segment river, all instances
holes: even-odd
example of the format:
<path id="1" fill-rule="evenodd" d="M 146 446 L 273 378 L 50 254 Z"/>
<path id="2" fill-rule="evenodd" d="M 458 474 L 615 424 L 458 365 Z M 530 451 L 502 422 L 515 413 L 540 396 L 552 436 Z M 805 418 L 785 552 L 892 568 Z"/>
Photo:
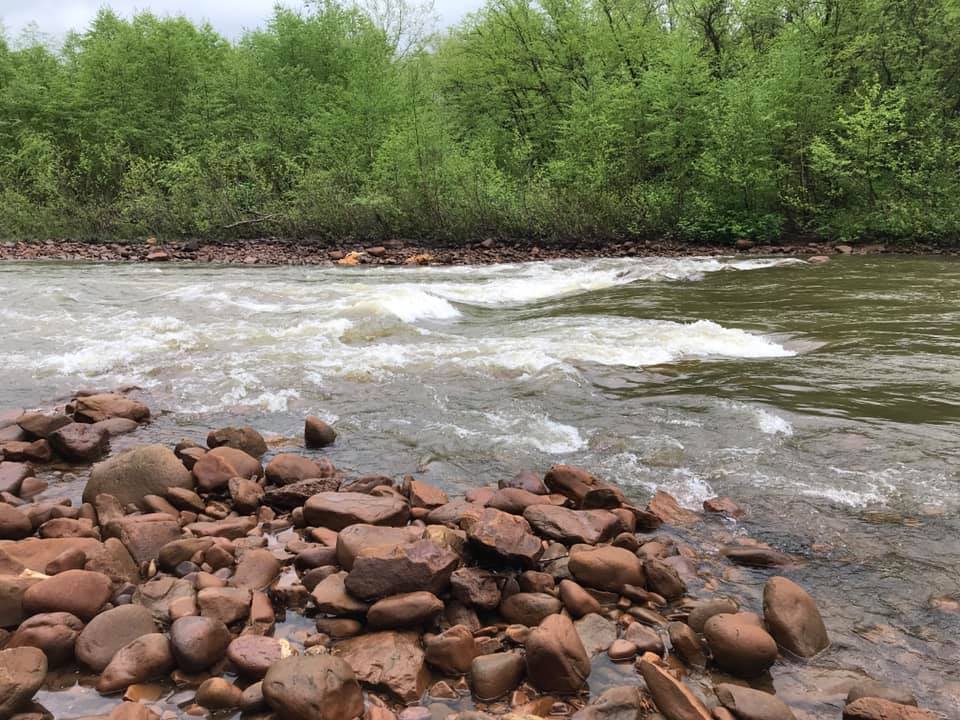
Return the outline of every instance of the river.
<path id="1" fill-rule="evenodd" d="M 643 502 L 660 487 L 693 509 L 713 495 L 729 495 L 749 512 L 738 524 L 712 517 L 690 535 L 708 557 L 733 535 L 755 537 L 799 558 L 788 574 L 817 597 L 834 641 L 831 649 L 808 665 L 777 664 L 776 689 L 810 718 L 821 717 L 805 698 L 850 674 L 864 673 L 914 689 L 922 704 L 951 715 L 960 703 L 960 616 L 946 598 L 960 596 L 960 262 L 938 258 L 841 257 L 819 266 L 796 260 L 737 258 L 567 261 L 478 267 L 386 269 L 24 263 L 0 263 L 0 407 L 48 404 L 80 387 L 141 386 L 156 412 L 155 422 L 125 442 L 201 440 L 210 426 L 249 423 L 268 436 L 296 438 L 308 413 L 334 421 L 342 437 L 329 454 L 337 465 L 355 473 L 413 473 L 454 491 L 490 483 L 525 467 L 543 469 L 556 462 L 583 465 Z M 715 576 L 720 588 L 755 606 L 768 570 L 728 569 Z M 67 477 L 47 493 L 76 494 Z M 41 701 L 56 706 L 55 692 Z"/>

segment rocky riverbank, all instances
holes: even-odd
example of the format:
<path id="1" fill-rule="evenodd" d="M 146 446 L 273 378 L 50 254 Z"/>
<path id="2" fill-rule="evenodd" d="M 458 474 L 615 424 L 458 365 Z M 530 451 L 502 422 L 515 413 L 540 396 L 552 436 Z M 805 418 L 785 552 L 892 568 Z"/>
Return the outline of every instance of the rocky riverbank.
<path id="1" fill-rule="evenodd" d="M 957 250 L 934 245 L 889 246 L 881 244 L 850 245 L 842 243 L 807 242 L 764 244 L 743 240 L 732 245 L 683 243 L 670 241 L 580 242 L 545 244 L 492 240 L 453 246 L 427 245 L 397 240 L 374 245 L 345 242 L 336 243 L 264 238 L 265 239 L 205 242 L 196 240 L 161 243 L 153 239 L 127 243 L 97 243 L 73 241 L 11 242 L 0 244 L 0 260 L 51 260 L 107 262 L 184 262 L 255 265 L 447 265 L 485 264 L 568 258 L 659 256 L 716 256 L 734 253 L 754 255 L 825 258 L 834 255 L 857 254 L 898 254 L 953 255 Z"/>
<path id="2" fill-rule="evenodd" d="M 39 720 L 52 715 L 32 698 L 73 676 L 105 697 L 101 718 L 119 720 L 214 716 L 294 720 L 463 720 L 571 717 L 577 720 L 798 720 L 835 717 L 850 720 L 936 720 L 937 714 L 917 708 L 911 693 L 872 680 L 848 681 L 842 707 L 822 703 L 815 694 L 793 707 L 771 692 L 770 670 L 780 663 L 804 663 L 830 649 L 830 635 L 812 595 L 787 577 L 795 560 L 786 554 L 741 536 L 711 559 L 732 570 L 738 565 L 768 569 L 761 605 L 716 593 L 703 550 L 676 539 L 669 527 L 696 524 L 701 517 L 660 492 L 641 508 L 614 487 L 580 468 L 557 464 L 543 473 L 528 470 L 457 499 L 415 477 L 349 476 L 333 465 L 322 448 L 349 441 L 320 419 L 307 417 L 299 447 L 276 453 L 253 427 L 227 427 L 169 446 L 140 444 L 111 455 L 111 440 L 138 430 L 151 419 L 147 405 L 122 393 L 85 393 L 54 409 L 0 412 L 0 665 L 0 718 Z M 79 506 L 53 495 L 37 474 L 52 462 L 80 469 L 93 463 Z M 727 497 L 704 502 L 704 511 L 735 520 L 743 510 Z M 310 618 L 311 630 L 281 633 L 292 617 Z"/>

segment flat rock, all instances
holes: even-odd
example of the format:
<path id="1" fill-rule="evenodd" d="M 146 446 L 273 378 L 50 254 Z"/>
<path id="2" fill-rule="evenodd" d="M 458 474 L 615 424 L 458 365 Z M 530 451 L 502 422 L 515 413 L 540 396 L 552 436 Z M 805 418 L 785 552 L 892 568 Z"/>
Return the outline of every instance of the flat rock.
<path id="1" fill-rule="evenodd" d="M 696 524 L 702 519 L 700 514 L 682 507 L 674 497 L 664 491 L 658 490 L 648 505 L 648 510 L 664 523 L 676 526 L 682 526 Z"/>
<path id="2" fill-rule="evenodd" d="M 278 487 L 267 488 L 262 499 L 263 504 L 277 510 L 286 511 L 303 506 L 310 497 L 318 494 L 330 492 L 337 492 L 340 486 L 340 479 L 336 477 L 329 477 L 325 478 L 313 478 L 299 481 Z"/>
<path id="3" fill-rule="evenodd" d="M 351 525 L 362 524 L 392 526 L 404 526 L 409 518 L 409 508 L 406 502 L 396 496 L 377 496 L 351 492 L 323 492 L 310 497 L 304 505 L 304 518 L 309 525 L 339 531 Z"/>
<path id="4" fill-rule="evenodd" d="M 200 590 L 197 594 L 197 602 L 201 616 L 215 619 L 227 625 L 246 619 L 249 615 L 252 596 L 250 590 L 239 588 L 217 587 L 208 587 Z"/>
<path id="5" fill-rule="evenodd" d="M 243 676 L 258 679 L 263 678 L 273 664 L 281 660 L 285 655 L 283 646 L 279 640 L 265 636 L 249 634 L 240 636 L 230 642 L 225 655 Z"/>
<path id="6" fill-rule="evenodd" d="M 911 705 L 901 704 L 882 698 L 865 697 L 848 704 L 843 709 L 843 720 L 936 720 L 940 716 L 931 711 L 920 709 Z"/>
<path id="7" fill-rule="evenodd" d="M 541 541 L 534 535 L 528 522 L 523 518 L 491 508 L 486 508 L 476 520 L 465 523 L 468 539 L 473 547 L 482 553 L 495 556 L 506 562 L 528 568 L 532 567 L 536 564 L 543 552 Z"/>
<path id="8" fill-rule="evenodd" d="M 265 471 L 266 478 L 269 483 L 275 485 L 286 485 L 296 482 L 311 479 L 334 478 L 337 474 L 336 468 L 328 458 L 320 458 L 316 460 L 302 456 L 288 453 L 282 453 L 273 457 L 267 465 Z"/>
<path id="9" fill-rule="evenodd" d="M 352 595 L 367 601 L 403 593 L 425 590 L 436 595 L 445 591 L 449 586 L 451 574 L 460 561 L 457 555 L 429 540 L 420 540 L 413 543 L 391 547 L 374 547 L 365 549 L 356 557 L 345 584 L 347 589 Z"/>
<path id="10" fill-rule="evenodd" d="M 412 526 L 404 527 L 388 527 L 366 524 L 356 524 L 345 528 L 338 533 L 336 545 L 336 554 L 337 562 L 346 570 L 352 570 L 355 559 L 360 553 L 370 548 L 381 547 L 389 547 L 407 544 L 421 539 L 424 529 Z"/>
<path id="11" fill-rule="evenodd" d="M 52 432 L 48 439 L 52 450 L 63 459 L 73 462 L 92 462 L 99 459 L 109 452 L 110 446 L 108 433 L 103 428 L 83 423 L 71 423 Z"/>
<path id="12" fill-rule="evenodd" d="M 620 522 L 617 516 L 606 510 L 573 510 L 566 508 L 542 504 L 529 506 L 523 515 L 537 534 L 548 539 L 567 544 L 583 543 L 594 545 L 609 540 L 619 531 Z"/>
<path id="13" fill-rule="evenodd" d="M 156 559 L 161 549 L 169 543 L 181 537 L 181 529 L 178 521 L 165 513 L 150 513 L 142 515 L 129 515 L 110 522 L 107 526 L 107 533 L 121 541 L 137 564 Z"/>
<path id="14" fill-rule="evenodd" d="M 150 409 L 144 404 L 119 394 L 107 393 L 76 397 L 68 408 L 72 413 L 75 420 L 79 422 L 95 423 L 114 418 L 125 418 L 139 423 L 148 420 L 150 416 Z"/>
<path id="15" fill-rule="evenodd" d="M 364 615 L 368 607 L 366 603 L 350 594 L 347 590 L 345 583 L 347 576 L 346 572 L 332 573 L 317 584 L 311 594 L 311 599 L 320 612 L 338 616 L 345 615 Z"/>
<path id="16" fill-rule="evenodd" d="M 441 614 L 444 608 L 443 602 L 432 593 L 424 591 L 417 591 L 392 596 L 379 600 L 370 607 L 367 614 L 367 624 L 370 629 L 374 630 L 404 628 L 420 626 L 432 622 Z"/>
<path id="17" fill-rule="evenodd" d="M 739 720 L 796 720 L 795 715 L 785 703 L 773 695 L 754 689 L 731 684 L 720 684 L 715 687 L 715 692 L 722 705 L 730 711 Z"/>
<path id="18" fill-rule="evenodd" d="M 416 633 L 406 633 L 391 631 L 384 631 L 359 636 L 342 641 L 337 647 L 337 655 L 350 665 L 360 682 L 371 687 L 388 690 L 403 702 L 410 703 L 420 700 L 429 682 L 429 672 L 425 664 L 425 655 Z"/>
<path id="19" fill-rule="evenodd" d="M 510 595 L 501 602 L 500 613 L 507 622 L 532 627 L 539 625 L 547 616 L 561 612 L 562 604 L 555 596 L 544 593 L 532 593 L 518 592 Z"/>

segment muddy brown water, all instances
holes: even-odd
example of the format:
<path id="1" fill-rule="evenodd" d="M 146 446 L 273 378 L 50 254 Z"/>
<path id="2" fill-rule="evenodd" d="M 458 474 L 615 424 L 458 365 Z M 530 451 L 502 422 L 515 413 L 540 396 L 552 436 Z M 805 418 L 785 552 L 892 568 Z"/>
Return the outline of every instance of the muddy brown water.
<path id="1" fill-rule="evenodd" d="M 833 639 L 833 647 L 810 663 L 778 662 L 771 684 L 805 718 L 838 718 L 846 683 L 864 675 L 910 687 L 925 705 L 953 718 L 960 703 L 960 616 L 937 598 L 960 596 L 960 263 L 946 258 L 841 257 L 821 266 L 783 259 L 646 258 L 450 268 L 370 269 L 0 263 L 0 408 L 50 404 L 77 388 L 138 384 L 156 411 L 155 422 L 114 445 L 204 438 L 207 429 L 224 424 L 254 424 L 279 448 L 296 443 L 306 413 L 333 419 L 342 435 L 329 456 L 349 472 L 415 473 L 456 493 L 528 468 L 563 462 L 588 466 L 641 502 L 662 487 L 692 509 L 712 495 L 729 495 L 749 511 L 739 523 L 709 517 L 700 527 L 676 533 L 702 552 L 704 579 L 690 584 L 694 595 L 706 594 L 703 581 L 759 610 L 759 593 L 770 571 L 733 567 L 714 557 L 720 544 L 738 536 L 761 539 L 799 559 L 786 573 L 817 597 Z M 37 698 L 60 719 L 101 712 L 111 704 L 67 674 Z M 50 473 L 49 495 L 80 497 L 83 472 Z M 591 691 L 624 681 L 624 668 L 597 660 Z M 309 619 L 290 612 L 278 631 L 296 642 L 311 625 Z M 191 695 L 161 689 L 172 709 Z"/>

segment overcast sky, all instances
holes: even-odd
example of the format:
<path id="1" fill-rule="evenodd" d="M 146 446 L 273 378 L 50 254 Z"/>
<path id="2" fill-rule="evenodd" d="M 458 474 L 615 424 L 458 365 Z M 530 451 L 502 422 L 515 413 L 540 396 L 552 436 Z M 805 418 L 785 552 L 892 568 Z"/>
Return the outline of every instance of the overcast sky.
<path id="1" fill-rule="evenodd" d="M 102 0 L 0 0 L 0 22 L 6 29 L 7 37 L 16 37 L 30 22 L 35 22 L 40 31 L 59 37 L 71 29 L 84 29 L 96 14 L 99 8 L 107 5 L 127 17 L 135 11 L 148 9 L 159 15 L 169 14 L 174 15 L 183 14 L 196 21 L 208 20 L 221 33 L 233 39 L 238 38 L 244 30 L 261 26 L 271 14 L 277 0 L 113 0 L 109 2 Z M 465 14 L 479 7 L 482 0 L 435 0 L 437 13 L 443 26 L 453 24 Z M 282 4 L 292 7 L 302 7 L 302 0 L 286 0 Z"/>

